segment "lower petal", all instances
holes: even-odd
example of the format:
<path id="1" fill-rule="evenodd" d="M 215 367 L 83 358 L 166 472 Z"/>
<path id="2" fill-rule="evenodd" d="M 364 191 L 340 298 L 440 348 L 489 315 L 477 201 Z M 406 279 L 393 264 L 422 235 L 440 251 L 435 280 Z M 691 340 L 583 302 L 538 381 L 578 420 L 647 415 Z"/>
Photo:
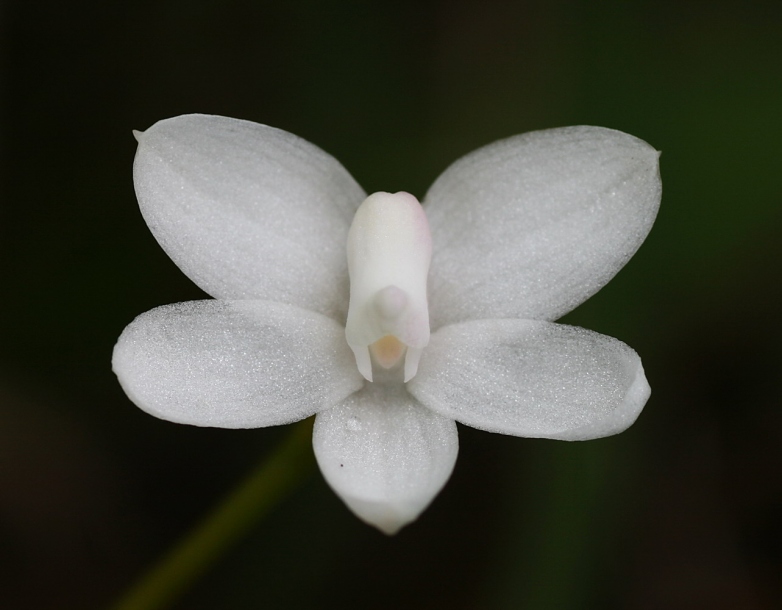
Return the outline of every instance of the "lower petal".
<path id="1" fill-rule="evenodd" d="M 313 446 L 318 463 L 326 481 L 358 517 L 389 535 L 396 533 L 400 528 L 416 519 L 442 488 L 450 476 L 458 453 L 458 438 L 455 422 L 423 407 L 400 385 L 375 384 L 370 384 L 335 407 L 319 414 L 315 420 Z"/>
<path id="2" fill-rule="evenodd" d="M 344 328 L 326 316 L 288 305 L 265 301 L 238 301 L 204 300 L 158 307 L 136 318 L 124 331 L 115 346 L 112 365 L 124 390 L 136 405 L 153 415 L 176 423 L 227 428 L 252 428 L 283 424 L 302 419 L 337 403 L 361 387 L 363 382 L 344 338 Z"/>
<path id="3" fill-rule="evenodd" d="M 406 387 L 424 405 L 443 415 L 475 428 L 517 436 L 575 440 L 584 440 L 612 435 L 624 430 L 634 422 L 651 393 L 638 355 L 621 341 L 581 328 L 539 321 L 521 320 L 481 320 L 447 326 L 434 333 L 422 357 L 417 376 Z"/>

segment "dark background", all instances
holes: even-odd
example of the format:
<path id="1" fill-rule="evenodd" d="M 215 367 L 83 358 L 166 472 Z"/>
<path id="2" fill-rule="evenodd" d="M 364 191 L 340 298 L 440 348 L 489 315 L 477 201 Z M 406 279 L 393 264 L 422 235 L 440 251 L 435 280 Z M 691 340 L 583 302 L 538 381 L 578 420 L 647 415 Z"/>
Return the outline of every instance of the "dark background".
<path id="1" fill-rule="evenodd" d="M 419 521 L 389 539 L 353 518 L 316 472 L 175 606 L 180 609 L 320 608 L 437 609 L 769 609 L 782 607 L 782 329 L 779 321 L 782 242 L 782 2 L 727 1 L 446 0 L 355 0 L 111 2 L 13 0 L 0 5 L 1 128 L 0 238 L 0 607 L 7 609 L 97 609 L 112 601 L 268 454 L 284 430 L 225 431 L 178 426 L 146 416 L 125 398 L 110 369 L 111 348 L 122 329 L 136 315 L 158 305 L 203 296 L 159 249 L 138 212 L 132 186 L 133 129 L 144 129 L 160 119 L 188 112 L 221 114 L 266 123 L 301 135 L 339 158 L 367 190 L 408 190 L 419 196 L 451 161 L 481 145 L 522 131 L 570 124 L 596 124 L 627 131 L 660 148 L 664 193 L 660 216 L 646 244 L 613 282 L 565 320 L 620 338 L 640 352 L 654 393 L 636 425 L 619 437 L 576 444 L 512 438 L 460 428 L 461 452 L 452 480 Z"/>

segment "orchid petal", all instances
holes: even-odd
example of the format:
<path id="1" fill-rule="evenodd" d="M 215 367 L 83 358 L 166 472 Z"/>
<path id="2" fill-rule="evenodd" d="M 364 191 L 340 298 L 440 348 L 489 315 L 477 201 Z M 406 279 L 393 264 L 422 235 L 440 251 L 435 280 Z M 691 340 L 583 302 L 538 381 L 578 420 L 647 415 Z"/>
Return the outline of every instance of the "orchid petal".
<path id="1" fill-rule="evenodd" d="M 114 350 L 113 367 L 124 390 L 137 406 L 155 416 L 178 423 L 227 428 L 253 428 L 290 423 L 336 404 L 363 385 L 363 380 L 356 369 L 351 352 L 344 340 L 344 328 L 328 317 L 292 306 L 262 301 L 223 301 L 205 300 L 159 307 L 139 316 L 122 333 Z"/>
<path id="2" fill-rule="evenodd" d="M 521 318 L 554 320 L 576 307 L 608 282 L 632 256 L 647 235 L 657 214 L 661 193 L 657 151 L 638 138 L 607 128 L 580 126 L 532 132 L 493 143 L 458 160 L 439 177 L 423 200 L 434 239 L 430 284 L 430 312 L 432 329 L 463 320 L 494 318 Z"/>
<path id="3" fill-rule="evenodd" d="M 347 307 L 347 269 L 344 248 L 351 219 L 366 194 L 339 162 L 312 144 L 285 131 L 246 121 L 208 115 L 186 115 L 160 121 L 138 136 L 139 144 L 134 167 L 135 188 L 142 214 L 158 242 L 184 273 L 212 297 L 228 299 L 257 299 L 277 301 L 311 309 L 344 321 Z"/>
<path id="4" fill-rule="evenodd" d="M 517 436 L 573 440 L 585 440 L 619 433 L 634 422 L 650 395 L 650 390 L 638 355 L 621 341 L 581 328 L 539 321 L 521 320 L 483 320 L 450 325 L 432 334 L 430 343 L 421 360 L 417 376 L 406 387 L 424 405 L 443 415 L 475 428 Z"/>
<path id="5" fill-rule="evenodd" d="M 416 519 L 446 483 L 452 471 L 458 451 L 458 438 L 455 422 L 424 408 L 407 393 L 402 384 L 390 385 L 372 383 L 334 408 L 318 414 L 314 425 L 313 446 L 318 463 L 326 481 L 358 517 L 389 535 Z"/>

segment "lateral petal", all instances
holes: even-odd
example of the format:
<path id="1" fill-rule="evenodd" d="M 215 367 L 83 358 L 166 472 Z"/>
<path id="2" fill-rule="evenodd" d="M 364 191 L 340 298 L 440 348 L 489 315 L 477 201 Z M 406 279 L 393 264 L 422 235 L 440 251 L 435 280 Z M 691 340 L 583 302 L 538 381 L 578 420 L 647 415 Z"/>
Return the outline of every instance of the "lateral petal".
<path id="1" fill-rule="evenodd" d="M 417 518 L 442 488 L 450 476 L 458 453 L 458 437 L 455 422 L 424 408 L 406 392 L 402 384 L 391 385 L 372 383 L 333 408 L 318 414 L 314 424 L 313 445 L 318 464 L 326 480 L 335 492 L 359 518 L 390 535 Z"/>
<path id="2" fill-rule="evenodd" d="M 581 328 L 539 321 L 521 320 L 482 320 L 450 325 L 432 334 L 430 344 L 422 356 L 417 376 L 407 384 L 408 390 L 424 405 L 443 415 L 475 428 L 517 436 L 573 440 L 584 440 L 612 435 L 621 432 L 634 422 L 651 393 L 638 355 L 622 341 Z"/>
<path id="3" fill-rule="evenodd" d="M 272 302 L 205 300 L 174 304 L 156 308 L 136 318 L 123 332 L 114 349 L 112 366 L 124 390 L 135 404 L 152 415 L 177 423 L 226 428 L 252 428 L 290 423 L 332 406 L 363 386 L 363 379 L 356 369 L 352 354 L 344 339 L 344 329 L 328 317 L 292 306 Z"/>
<path id="4" fill-rule="evenodd" d="M 658 164 L 659 153 L 644 141 L 618 131 L 599 127 L 579 126 L 526 133 L 490 144 L 456 161 L 435 182 L 423 200 L 434 240 L 430 279 L 430 315 L 433 329 L 469 319 L 518 318 L 554 320 L 568 312 L 599 290 L 619 271 L 643 242 L 655 218 L 662 195 Z"/>
<path id="5" fill-rule="evenodd" d="M 217 298 L 271 300 L 305 307 L 344 321 L 347 308 L 348 284 L 345 245 L 352 216 L 366 194 L 339 162 L 314 145 L 285 131 L 246 121 L 209 115 L 185 115 L 158 122 L 137 137 L 139 143 L 134 166 L 134 181 L 141 211 L 155 238 L 184 273 L 209 294 Z"/>

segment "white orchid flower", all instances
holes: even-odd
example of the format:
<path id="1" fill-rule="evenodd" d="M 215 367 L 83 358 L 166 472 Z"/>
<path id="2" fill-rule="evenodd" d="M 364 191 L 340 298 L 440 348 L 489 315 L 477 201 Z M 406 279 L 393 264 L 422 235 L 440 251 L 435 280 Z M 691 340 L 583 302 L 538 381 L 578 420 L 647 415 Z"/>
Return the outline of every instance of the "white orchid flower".
<path id="1" fill-rule="evenodd" d="M 420 205 L 413 195 L 377 193 L 368 197 L 340 163 L 317 147 L 287 132 L 250 122 L 214 116 L 186 115 L 158 122 L 138 137 L 133 177 L 142 214 L 157 240 L 182 271 L 215 299 L 161 306 L 136 318 L 122 334 L 114 350 L 113 367 L 127 395 L 143 410 L 172 422 L 228 428 L 248 428 L 287 424 L 316 414 L 312 446 L 326 481 L 357 516 L 390 535 L 419 516 L 450 477 L 458 451 L 456 421 L 476 428 L 515 436 L 583 440 L 615 434 L 632 425 L 651 393 L 638 355 L 621 341 L 587 330 L 553 323 L 604 286 L 632 256 L 651 229 L 661 197 L 657 150 L 633 136 L 600 127 L 571 127 L 532 132 L 493 143 L 458 160 L 437 179 Z"/>

